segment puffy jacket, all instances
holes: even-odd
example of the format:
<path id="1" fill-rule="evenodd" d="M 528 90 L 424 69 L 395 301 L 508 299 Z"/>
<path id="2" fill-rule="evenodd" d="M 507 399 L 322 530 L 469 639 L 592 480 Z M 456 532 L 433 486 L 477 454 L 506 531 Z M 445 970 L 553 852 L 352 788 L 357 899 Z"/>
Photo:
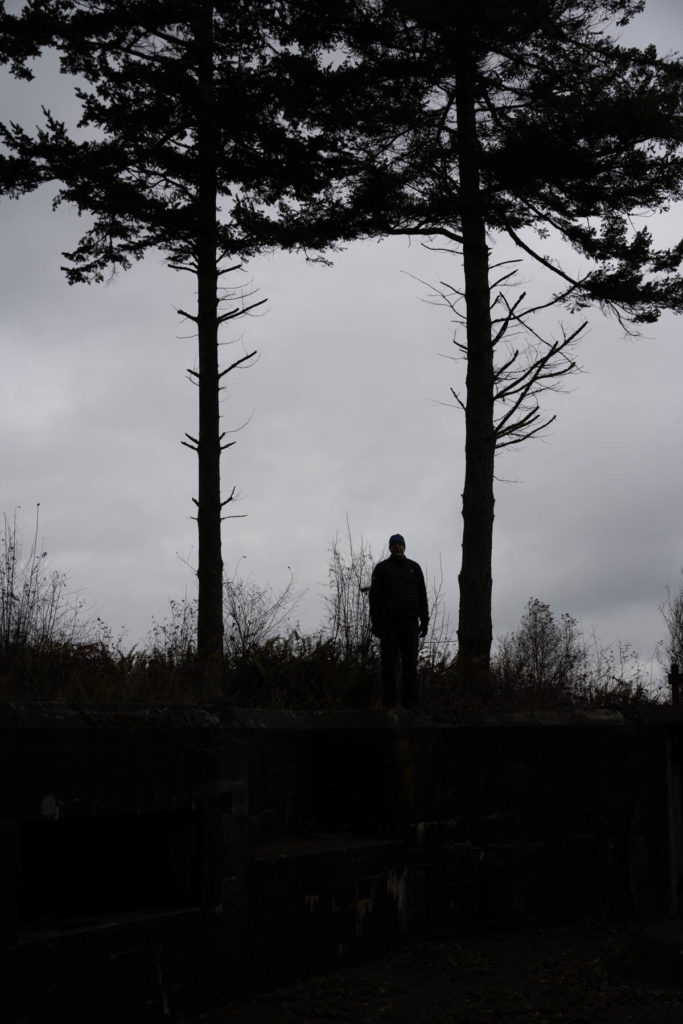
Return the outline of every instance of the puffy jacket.
<path id="1" fill-rule="evenodd" d="M 423 627 L 427 625 L 429 616 L 426 589 L 423 573 L 419 564 L 405 557 L 401 558 L 392 556 L 377 564 L 373 571 L 369 596 L 370 614 L 373 627 L 379 627 L 382 622 L 410 617 L 419 618 Z"/>

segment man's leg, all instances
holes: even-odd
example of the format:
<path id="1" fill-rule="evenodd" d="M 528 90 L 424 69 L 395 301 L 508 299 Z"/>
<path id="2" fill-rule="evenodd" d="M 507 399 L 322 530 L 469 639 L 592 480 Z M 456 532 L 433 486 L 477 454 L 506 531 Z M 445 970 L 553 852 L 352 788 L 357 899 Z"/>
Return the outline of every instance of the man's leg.
<path id="1" fill-rule="evenodd" d="M 397 702 L 396 665 L 399 649 L 399 630 L 396 623 L 386 623 L 382 625 L 381 648 L 382 703 L 384 707 L 395 707 Z"/>
<path id="2" fill-rule="evenodd" d="M 399 640 L 402 665 L 402 703 L 405 708 L 415 707 L 419 702 L 417 665 L 419 642 L 419 624 L 417 619 L 411 619 L 402 623 Z"/>

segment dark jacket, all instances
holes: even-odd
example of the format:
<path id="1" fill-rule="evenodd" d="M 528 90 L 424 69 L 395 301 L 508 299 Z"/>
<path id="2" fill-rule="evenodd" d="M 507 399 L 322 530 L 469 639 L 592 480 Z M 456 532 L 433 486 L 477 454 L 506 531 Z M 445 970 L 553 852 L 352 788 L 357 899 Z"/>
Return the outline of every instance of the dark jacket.
<path id="1" fill-rule="evenodd" d="M 399 558 L 392 556 L 377 564 L 373 571 L 369 596 L 370 614 L 373 630 L 380 629 L 383 622 L 411 618 L 419 618 L 422 626 L 426 628 L 429 617 L 425 580 L 419 564 L 405 557 Z"/>

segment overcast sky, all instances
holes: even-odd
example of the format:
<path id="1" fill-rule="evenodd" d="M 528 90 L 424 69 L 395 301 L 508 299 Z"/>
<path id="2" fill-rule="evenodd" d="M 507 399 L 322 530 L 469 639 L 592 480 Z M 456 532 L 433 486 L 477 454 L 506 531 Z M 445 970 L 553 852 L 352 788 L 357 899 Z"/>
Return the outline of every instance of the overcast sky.
<path id="1" fill-rule="evenodd" d="M 313 629 L 322 621 L 330 542 L 347 527 L 382 558 L 391 532 L 405 535 L 408 553 L 436 577 L 442 565 L 447 605 L 456 631 L 464 458 L 464 418 L 451 404 L 449 387 L 464 387 L 464 365 L 455 362 L 449 311 L 427 304 L 425 281 L 459 281 L 458 261 L 402 240 L 353 244 L 328 268 L 306 264 L 304 257 L 277 255 L 254 260 L 240 278 L 269 300 L 263 314 L 240 322 L 224 355 L 230 362 L 245 350 L 258 349 L 257 365 L 230 375 L 222 409 L 224 428 L 244 426 L 222 464 L 225 496 L 235 484 L 240 500 L 223 531 L 225 566 L 278 588 L 292 570 L 306 594 L 298 611 L 303 626 Z M 40 502 L 40 530 L 52 567 L 65 570 L 87 604 L 132 645 L 166 612 L 169 599 L 195 594 L 196 527 L 191 499 L 196 493 L 196 457 L 179 442 L 197 424 L 197 391 L 185 378 L 195 359 L 195 343 L 174 310 L 193 306 L 192 279 L 165 268 L 155 253 L 107 286 L 66 286 L 58 253 L 74 246 L 84 226 L 69 208 L 52 213 L 50 188 L 26 199 L 1 202 L 0 411 L 0 514 L 19 507 L 26 543 Z M 577 354 L 584 372 L 571 380 L 571 393 L 552 397 L 546 407 L 558 416 L 547 436 L 499 458 L 494 545 L 494 633 L 515 629 L 531 595 L 579 618 L 588 636 L 595 629 L 604 643 L 629 642 L 648 663 L 664 630 L 658 607 L 669 585 L 677 591 L 683 562 L 683 345 L 680 321 L 667 313 L 638 339 L 625 339 L 617 324 L 591 313 L 590 329 Z M 57 115 L 70 113 L 70 91 L 48 62 L 33 85 L 2 78 L 0 117 L 36 123 L 42 101 Z M 653 0 L 626 38 L 683 51 L 683 8 L 678 0 Z M 674 212 L 656 229 L 669 238 L 683 236 L 683 212 Z M 532 291 L 537 272 L 525 269 L 526 286 Z"/>

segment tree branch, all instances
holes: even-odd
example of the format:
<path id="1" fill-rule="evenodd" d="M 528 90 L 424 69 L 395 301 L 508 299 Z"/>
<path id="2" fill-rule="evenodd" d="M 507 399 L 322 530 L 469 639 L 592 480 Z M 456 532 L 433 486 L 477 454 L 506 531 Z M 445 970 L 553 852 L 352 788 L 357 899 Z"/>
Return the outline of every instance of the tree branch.
<path id="1" fill-rule="evenodd" d="M 581 286 L 581 282 L 576 280 L 571 277 L 560 268 L 528 246 L 510 226 L 507 226 L 506 230 L 508 234 L 516 244 L 531 256 L 535 260 L 545 267 L 565 280 L 573 287 L 569 290 L 572 290 Z"/>
<path id="2" fill-rule="evenodd" d="M 234 369 L 255 356 L 257 353 L 257 349 L 252 352 L 247 354 L 239 359 L 235 361 L 229 366 L 218 374 L 218 378 L 220 379 Z"/>
<path id="3" fill-rule="evenodd" d="M 526 433 L 522 436 L 518 438 L 510 438 L 509 440 L 500 442 L 496 440 L 496 448 L 498 449 L 511 446 L 515 444 L 522 443 L 526 441 L 551 425 L 556 420 L 556 415 L 553 416 L 533 430 Z"/>
<path id="4" fill-rule="evenodd" d="M 195 323 L 198 323 L 198 317 L 187 312 L 179 308 L 175 310 L 179 315 Z"/>
<path id="5" fill-rule="evenodd" d="M 438 227 L 420 228 L 390 228 L 384 229 L 384 233 L 391 235 L 409 235 L 433 237 L 437 235 L 442 235 L 460 244 L 464 244 L 461 236 L 442 226 Z"/>

